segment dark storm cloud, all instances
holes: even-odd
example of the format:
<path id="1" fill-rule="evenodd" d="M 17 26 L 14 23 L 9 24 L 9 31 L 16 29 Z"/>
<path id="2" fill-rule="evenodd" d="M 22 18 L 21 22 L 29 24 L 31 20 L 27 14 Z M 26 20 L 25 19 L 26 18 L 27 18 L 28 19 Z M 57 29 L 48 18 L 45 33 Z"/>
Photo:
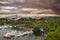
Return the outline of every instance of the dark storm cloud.
<path id="1" fill-rule="evenodd" d="M 54 2 L 52 4 L 52 10 L 54 10 L 56 14 L 59 14 L 60 16 L 60 0 L 53 0 Z"/>
<path id="2" fill-rule="evenodd" d="M 52 5 L 53 8 L 60 9 L 60 0 L 54 0 L 53 4 Z"/>

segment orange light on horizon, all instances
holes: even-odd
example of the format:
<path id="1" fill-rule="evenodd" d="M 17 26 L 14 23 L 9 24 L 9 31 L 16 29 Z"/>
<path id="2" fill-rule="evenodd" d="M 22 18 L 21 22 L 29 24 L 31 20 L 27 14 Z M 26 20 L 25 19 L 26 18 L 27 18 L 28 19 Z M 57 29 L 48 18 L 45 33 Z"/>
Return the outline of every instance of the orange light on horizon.
<path id="1" fill-rule="evenodd" d="M 8 4 L 8 2 L 6 1 L 0 1 L 1 4 Z"/>

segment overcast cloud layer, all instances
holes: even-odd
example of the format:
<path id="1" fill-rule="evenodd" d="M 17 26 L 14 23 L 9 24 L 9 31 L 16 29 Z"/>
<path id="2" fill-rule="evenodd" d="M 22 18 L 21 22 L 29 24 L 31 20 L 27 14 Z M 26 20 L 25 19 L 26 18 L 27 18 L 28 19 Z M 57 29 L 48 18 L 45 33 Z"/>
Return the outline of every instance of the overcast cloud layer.
<path id="1" fill-rule="evenodd" d="M 59 14 L 60 14 L 60 0 L 0 0 L 1 1 L 10 2 L 6 5 L 13 5 L 19 7 L 22 5 L 22 7 L 31 7 L 44 8 L 48 8 L 52 9 Z M 0 4 L 1 6 L 1 2 Z M 28 4 L 27 5 L 27 3 L 28 3 Z"/>

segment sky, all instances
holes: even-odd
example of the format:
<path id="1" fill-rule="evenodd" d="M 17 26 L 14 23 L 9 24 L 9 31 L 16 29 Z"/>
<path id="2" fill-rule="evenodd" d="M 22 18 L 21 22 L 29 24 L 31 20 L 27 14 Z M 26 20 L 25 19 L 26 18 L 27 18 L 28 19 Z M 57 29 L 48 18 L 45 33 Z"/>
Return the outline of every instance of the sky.
<path id="1" fill-rule="evenodd" d="M 31 7 L 44 8 L 49 8 L 59 13 L 60 15 L 60 0 L 4 0 L 0 0 L 0 5 L 2 1 L 4 1 L 3 5 L 4 4 L 13 5 L 19 7 L 22 5 L 22 7 Z M 23 5 L 23 3 L 24 3 L 24 4 Z"/>
<path id="2" fill-rule="evenodd" d="M 35 0 L 37 1 L 33 0 L 0 0 L 1 1 L 5 1 L 6 4 L 8 2 L 11 3 L 19 4 L 19 2 L 23 3 L 26 2 L 30 2 L 30 4 L 35 4 L 39 6 L 45 7 L 49 7 L 47 8 L 51 7 L 54 8 L 52 7 L 59 9 L 60 9 L 60 0 Z M 6 2 L 6 1 L 7 1 L 7 2 Z"/>

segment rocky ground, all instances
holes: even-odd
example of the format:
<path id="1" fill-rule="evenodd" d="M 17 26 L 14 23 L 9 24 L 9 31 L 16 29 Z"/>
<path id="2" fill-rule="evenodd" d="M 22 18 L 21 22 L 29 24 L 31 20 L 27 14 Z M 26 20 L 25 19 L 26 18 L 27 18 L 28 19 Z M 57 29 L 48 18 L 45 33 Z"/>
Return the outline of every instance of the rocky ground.
<path id="1" fill-rule="evenodd" d="M 36 37 L 36 40 L 44 40 L 44 38 L 40 36 Z"/>

